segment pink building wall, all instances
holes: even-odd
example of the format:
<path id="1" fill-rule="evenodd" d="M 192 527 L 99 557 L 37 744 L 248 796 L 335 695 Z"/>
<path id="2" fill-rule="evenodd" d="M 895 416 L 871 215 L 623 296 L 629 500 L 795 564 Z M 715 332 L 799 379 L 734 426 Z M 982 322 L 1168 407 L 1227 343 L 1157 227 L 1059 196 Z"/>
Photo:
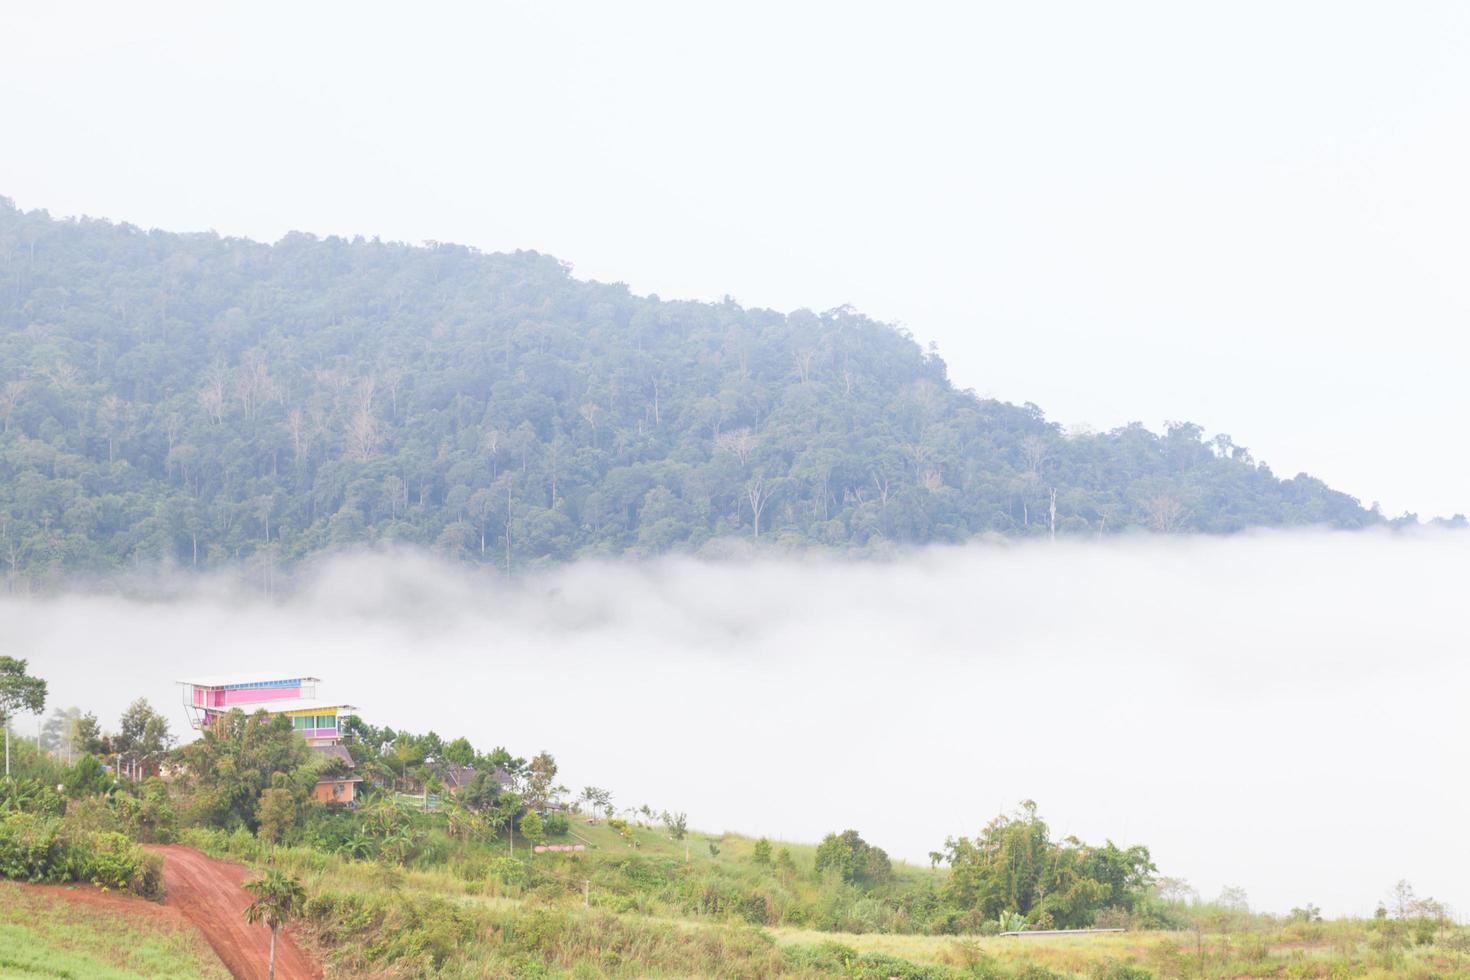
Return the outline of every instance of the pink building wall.
<path id="1" fill-rule="evenodd" d="M 298 698 L 302 696 L 302 685 L 298 683 L 264 688 L 226 689 L 194 687 L 192 694 L 193 705 L 201 707 L 229 707 L 265 701 Z"/>
<path id="2" fill-rule="evenodd" d="M 229 706 L 264 701 L 294 698 L 300 697 L 301 693 L 300 685 L 278 687 L 215 691 L 210 692 L 212 696 L 219 699 L 211 702 L 213 706 Z"/>

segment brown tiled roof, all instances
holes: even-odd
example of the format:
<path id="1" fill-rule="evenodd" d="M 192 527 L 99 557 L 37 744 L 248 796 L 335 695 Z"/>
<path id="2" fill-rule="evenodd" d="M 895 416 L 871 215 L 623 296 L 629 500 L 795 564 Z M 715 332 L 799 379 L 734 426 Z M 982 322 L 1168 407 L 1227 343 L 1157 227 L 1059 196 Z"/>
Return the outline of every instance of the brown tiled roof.
<path id="1" fill-rule="evenodd" d="M 340 761 L 350 768 L 355 766 L 352 757 L 346 748 L 340 744 L 327 744 L 310 746 L 311 751 L 316 755 L 328 761 Z"/>

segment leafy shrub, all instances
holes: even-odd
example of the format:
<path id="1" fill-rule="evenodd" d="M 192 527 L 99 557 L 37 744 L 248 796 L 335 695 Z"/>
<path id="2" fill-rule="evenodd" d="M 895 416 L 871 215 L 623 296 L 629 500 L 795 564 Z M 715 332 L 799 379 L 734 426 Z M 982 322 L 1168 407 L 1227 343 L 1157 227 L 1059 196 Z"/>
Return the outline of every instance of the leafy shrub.
<path id="1" fill-rule="evenodd" d="M 757 925 L 765 925 L 768 921 L 768 911 L 767 900 L 763 894 L 753 894 L 738 901 L 735 905 L 735 914 L 745 921 Z"/>
<path id="2" fill-rule="evenodd" d="M 66 825 L 73 833 L 86 832 L 110 832 L 120 830 L 122 825 L 117 808 L 110 799 L 102 797 L 89 797 L 71 801 L 66 805 L 65 816 Z"/>
<path id="3" fill-rule="evenodd" d="M 564 837 L 570 832 L 570 823 L 566 816 L 558 813 L 552 813 L 544 819 L 544 833 L 550 837 Z"/>
<path id="4" fill-rule="evenodd" d="M 114 781 L 97 758 L 89 754 L 84 754 L 78 760 L 64 775 L 62 781 L 68 796 L 74 799 L 86 796 L 107 794 L 114 788 Z"/>
<path id="5" fill-rule="evenodd" d="M 124 835 L 115 831 L 95 831 L 69 825 L 52 817 L 26 813 L 10 813 L 0 819 L 0 876 L 28 882 L 86 881 L 101 887 L 128 891 L 151 899 L 162 897 L 161 859 L 144 851 Z"/>
<path id="6" fill-rule="evenodd" d="M 1014 975 L 1017 980 L 1067 980 L 1064 976 L 1037 964 L 1032 963 L 1026 965 Z"/>
<path id="7" fill-rule="evenodd" d="M 546 838 L 545 822 L 542 817 L 532 810 L 526 813 L 520 820 L 520 832 L 524 838 L 534 844 L 541 844 Z"/>
<path id="8" fill-rule="evenodd" d="M 790 970 L 869 980 L 886 980 L 891 977 L 906 980 L 948 980 L 971 974 L 961 974 L 948 967 L 920 965 L 899 958 L 881 954 L 858 954 L 855 949 L 836 942 L 827 942 L 809 947 L 793 947 L 786 951 L 787 964 Z"/>
<path id="9" fill-rule="evenodd" d="M 162 898 L 162 858 L 143 850 L 121 833 L 102 832 L 89 834 L 86 843 L 86 860 L 77 875 L 102 888 L 128 891 L 149 898 Z"/>
<path id="10" fill-rule="evenodd" d="M 658 862 L 640 857 L 631 857 L 617 864 L 618 873 L 631 885 L 640 888 L 651 888 L 664 884 L 672 876 L 673 868 L 668 861 Z"/>
<path id="11" fill-rule="evenodd" d="M 167 785 L 158 777 L 150 777 L 137 788 L 137 797 L 120 793 L 113 796 L 111 800 L 121 828 L 130 837 L 136 840 L 151 843 L 169 843 L 174 840 L 177 830 L 177 817 L 169 798 Z"/>
<path id="12" fill-rule="evenodd" d="M 506 885 L 519 886 L 526 884 L 531 878 L 531 870 L 525 862 L 514 858 L 506 857 L 500 857 L 493 860 L 490 867 L 491 872 L 497 880 Z"/>
<path id="13" fill-rule="evenodd" d="M 60 837 L 60 820 L 24 812 L 13 812 L 0 819 L 0 877 L 29 882 L 56 881 L 66 880 L 65 848 Z"/>
<path id="14" fill-rule="evenodd" d="M 836 873 L 842 881 L 867 886 L 881 883 L 890 880 L 892 876 L 891 864 L 885 851 L 868 843 L 854 830 L 847 830 L 839 834 L 833 833 L 826 836 L 818 847 L 815 858 L 815 869 L 819 872 L 828 871 Z"/>
<path id="15" fill-rule="evenodd" d="M 23 810 L 41 815 L 60 817 L 65 807 L 65 799 L 47 784 L 36 778 L 0 777 L 0 815 Z"/>

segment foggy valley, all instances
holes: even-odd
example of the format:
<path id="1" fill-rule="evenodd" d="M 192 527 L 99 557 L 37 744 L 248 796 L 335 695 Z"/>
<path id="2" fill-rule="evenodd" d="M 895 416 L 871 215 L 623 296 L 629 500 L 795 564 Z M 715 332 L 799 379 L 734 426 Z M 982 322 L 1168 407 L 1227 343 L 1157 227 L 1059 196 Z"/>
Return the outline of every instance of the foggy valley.
<path id="1" fill-rule="evenodd" d="M 631 564 L 581 562 L 507 581 L 410 552 L 331 557 L 277 602 L 225 578 L 181 583 L 171 599 L 124 598 L 100 591 L 0 600 L 0 629 L 53 684 L 53 705 L 84 705 L 109 718 L 142 695 L 184 728 L 175 679 L 226 672 L 241 662 L 322 676 L 324 693 L 356 705 L 370 723 L 505 746 L 518 756 L 553 749 L 569 786 L 607 785 L 622 802 L 688 811 L 693 826 L 805 841 L 851 826 L 893 854 L 919 864 L 950 835 L 972 834 L 994 814 L 1036 799 L 1058 834 L 1149 845 L 1162 874 L 1185 878 L 1208 899 L 1228 884 L 1245 888 L 1254 907 L 1281 911 L 1311 900 L 1332 914 L 1368 914 L 1400 878 L 1460 908 L 1469 902 L 1470 856 L 1457 838 L 1470 806 L 1460 768 L 1470 724 L 1459 706 L 1467 679 L 1461 592 L 1470 536 L 1454 532 L 1336 533 L 1303 531 L 1175 540 L 1141 536 L 1111 542 L 994 544 L 915 550 L 885 563 L 766 557 L 727 561 L 674 558 Z"/>

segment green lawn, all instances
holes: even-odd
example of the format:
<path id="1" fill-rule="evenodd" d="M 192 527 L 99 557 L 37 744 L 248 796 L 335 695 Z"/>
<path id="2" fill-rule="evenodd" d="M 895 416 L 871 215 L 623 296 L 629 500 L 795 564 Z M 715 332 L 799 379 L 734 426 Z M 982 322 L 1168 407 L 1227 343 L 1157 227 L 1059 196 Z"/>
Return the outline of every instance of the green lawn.
<path id="1" fill-rule="evenodd" d="M 136 978 L 226 978 L 230 976 L 194 928 L 172 921 L 162 910 L 140 899 L 111 902 L 105 908 L 79 904 L 54 893 L 0 880 L 0 978 L 77 978 L 87 980 L 132 980 Z"/>

